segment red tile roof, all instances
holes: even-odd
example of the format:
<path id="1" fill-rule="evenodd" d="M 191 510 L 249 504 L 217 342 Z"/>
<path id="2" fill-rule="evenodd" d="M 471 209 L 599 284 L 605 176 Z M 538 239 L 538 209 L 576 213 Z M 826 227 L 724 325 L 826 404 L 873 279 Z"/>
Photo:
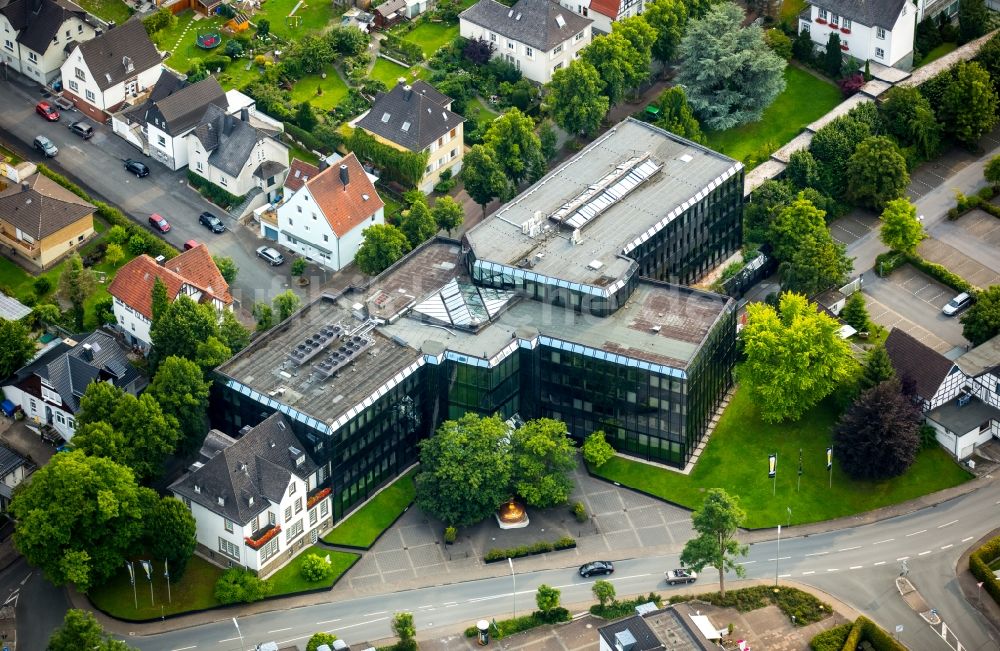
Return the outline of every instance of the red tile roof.
<path id="1" fill-rule="evenodd" d="M 620 4 L 619 0 L 591 0 L 590 9 L 608 17 L 614 20 L 618 18 Z"/>
<path id="2" fill-rule="evenodd" d="M 307 181 L 306 185 L 336 235 L 342 237 L 370 217 L 385 205 L 353 152 L 340 160 Z M 340 165 L 347 165 L 349 181 L 345 189 L 340 177 Z"/>
<path id="3" fill-rule="evenodd" d="M 120 269 L 109 287 L 109 293 L 148 319 L 152 319 L 152 289 L 156 278 L 160 278 L 166 287 L 168 297 L 171 301 L 175 299 L 185 284 L 196 287 L 208 298 L 217 298 L 229 306 L 233 301 L 226 283 L 205 246 L 201 244 L 165 262 L 165 266 L 161 266 L 149 256 L 144 254 L 135 258 Z"/>
<path id="4" fill-rule="evenodd" d="M 287 177 L 284 183 L 284 187 L 294 192 L 301 188 L 309 178 L 316 177 L 319 173 L 319 169 L 315 166 L 298 159 L 292 159 Z"/>

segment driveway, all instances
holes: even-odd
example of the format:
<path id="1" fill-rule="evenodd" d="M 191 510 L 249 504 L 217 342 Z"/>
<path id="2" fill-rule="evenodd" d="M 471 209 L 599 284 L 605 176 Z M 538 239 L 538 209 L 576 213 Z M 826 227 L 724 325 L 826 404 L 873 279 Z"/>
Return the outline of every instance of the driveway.
<path id="1" fill-rule="evenodd" d="M 935 350 L 952 358 L 965 351 L 968 342 L 962 334 L 962 326 L 957 318 L 944 316 L 940 309 L 956 294 L 954 290 L 933 280 L 910 265 L 904 265 L 884 279 L 872 272 L 864 274 L 863 290 L 866 296 L 869 315 L 873 321 L 887 328 L 899 327 Z"/>
<path id="2" fill-rule="evenodd" d="M 25 84 L 12 72 L 10 81 L 0 81 L 0 134 L 18 153 L 35 162 L 44 162 L 80 185 L 94 196 L 120 208 L 137 223 L 146 226 L 150 213 L 159 213 L 170 221 L 173 230 L 164 237 L 179 250 L 185 241 L 193 239 L 207 244 L 214 255 L 231 256 L 239 268 L 239 273 L 231 289 L 233 295 L 248 311 L 255 300 L 269 301 L 290 286 L 290 265 L 272 268 L 255 257 L 255 250 L 261 243 L 252 229 L 239 224 L 222 210 L 206 201 L 186 184 L 186 169 L 174 172 L 148 157 L 114 134 L 108 126 L 95 124 L 95 134 L 91 140 L 85 141 L 70 133 L 66 125 L 84 116 L 75 110 L 64 113 L 61 122 L 47 123 L 34 113 L 34 103 L 41 98 L 36 84 Z M 223 218 L 230 231 L 217 236 L 198 224 L 197 217 L 205 209 Z M 59 154 L 55 159 L 45 160 L 30 146 L 36 135 L 46 135 L 58 146 Z M 152 168 L 149 177 L 139 179 L 125 172 L 121 161 L 127 158 L 143 160 Z"/>

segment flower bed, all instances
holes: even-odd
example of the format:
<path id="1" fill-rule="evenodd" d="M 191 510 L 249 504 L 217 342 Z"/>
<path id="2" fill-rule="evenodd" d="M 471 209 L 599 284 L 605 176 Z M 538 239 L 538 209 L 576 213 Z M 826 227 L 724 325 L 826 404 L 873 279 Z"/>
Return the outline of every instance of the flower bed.
<path id="1" fill-rule="evenodd" d="M 254 539 L 250 537 L 245 537 L 245 544 L 253 549 L 258 550 L 278 534 L 281 530 L 281 525 L 274 525 L 274 527 L 269 530 L 258 539 Z"/>
<path id="2" fill-rule="evenodd" d="M 576 548 L 576 541 L 572 538 L 567 536 L 552 542 L 546 541 L 542 541 L 529 545 L 507 549 L 500 548 L 487 551 L 484 557 L 484 562 L 488 564 L 505 560 L 509 558 L 516 558 L 547 553 L 562 550 Z"/>
<path id="3" fill-rule="evenodd" d="M 328 487 L 321 490 L 307 500 L 307 509 L 310 509 L 317 504 L 326 497 L 331 494 L 332 490 Z"/>

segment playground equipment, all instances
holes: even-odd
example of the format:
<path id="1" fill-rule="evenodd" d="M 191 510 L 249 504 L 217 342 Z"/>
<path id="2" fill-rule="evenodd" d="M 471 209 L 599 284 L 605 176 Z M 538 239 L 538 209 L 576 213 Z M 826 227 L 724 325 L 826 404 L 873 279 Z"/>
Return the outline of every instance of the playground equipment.
<path id="1" fill-rule="evenodd" d="M 203 49 L 208 50 L 216 48 L 221 44 L 222 40 L 220 33 L 217 31 L 211 31 L 209 32 L 199 33 L 196 38 L 196 42 L 197 46 Z"/>

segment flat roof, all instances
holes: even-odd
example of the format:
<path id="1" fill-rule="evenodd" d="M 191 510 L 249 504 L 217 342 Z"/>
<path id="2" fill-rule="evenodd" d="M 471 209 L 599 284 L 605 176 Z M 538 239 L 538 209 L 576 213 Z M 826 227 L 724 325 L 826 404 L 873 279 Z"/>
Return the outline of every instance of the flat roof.
<path id="1" fill-rule="evenodd" d="M 957 399 L 952 399 L 939 406 L 927 414 L 927 418 L 943 426 L 957 436 L 963 436 L 976 429 L 989 420 L 1000 422 L 1000 410 L 985 403 L 973 396 L 966 405 L 958 406 Z"/>
<path id="2" fill-rule="evenodd" d="M 628 245 L 658 224 L 686 202 L 695 200 L 697 194 L 743 169 L 741 163 L 647 123 L 627 118 L 543 178 L 465 235 L 477 258 L 517 266 L 530 259 L 533 271 L 547 276 L 590 285 L 603 286 L 625 275 L 631 262 L 620 254 Z M 623 195 L 616 201 L 594 187 L 604 180 L 612 194 Z M 573 216 L 595 208 L 602 212 L 588 221 Z M 567 206 L 572 206 L 561 225 L 551 217 Z M 582 222 L 579 243 L 572 243 L 573 225 Z M 533 221 L 540 224 L 534 236 L 524 233 Z M 630 168 L 638 171 L 629 183 L 624 180 Z"/>

